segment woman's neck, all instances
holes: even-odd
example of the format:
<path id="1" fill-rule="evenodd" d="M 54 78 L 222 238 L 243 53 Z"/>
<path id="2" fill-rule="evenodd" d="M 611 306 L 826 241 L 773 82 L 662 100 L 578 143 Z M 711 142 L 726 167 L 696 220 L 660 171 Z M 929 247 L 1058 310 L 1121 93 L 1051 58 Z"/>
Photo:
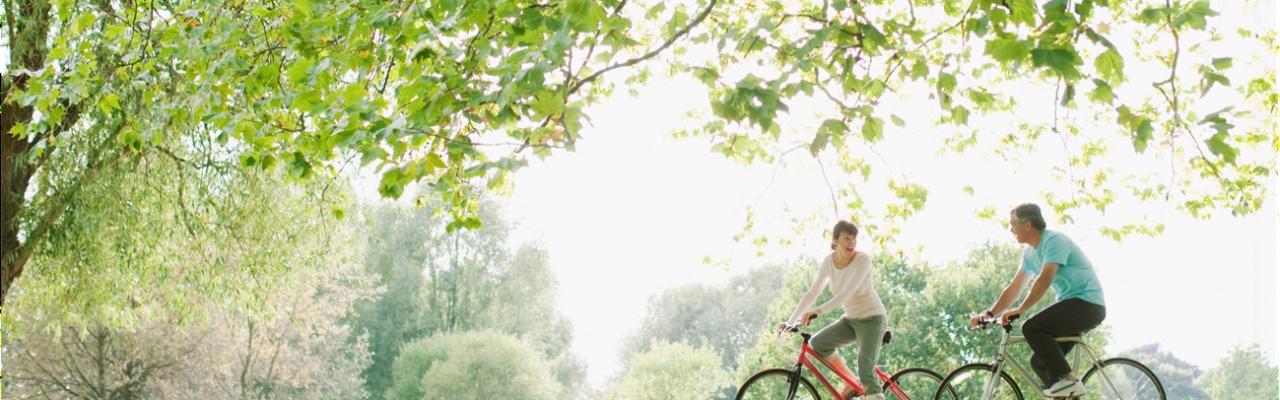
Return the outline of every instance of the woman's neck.
<path id="1" fill-rule="evenodd" d="M 856 256 L 856 251 L 847 254 L 842 254 L 841 252 L 837 251 L 834 256 L 833 260 L 837 268 L 840 269 L 847 267 Z"/>

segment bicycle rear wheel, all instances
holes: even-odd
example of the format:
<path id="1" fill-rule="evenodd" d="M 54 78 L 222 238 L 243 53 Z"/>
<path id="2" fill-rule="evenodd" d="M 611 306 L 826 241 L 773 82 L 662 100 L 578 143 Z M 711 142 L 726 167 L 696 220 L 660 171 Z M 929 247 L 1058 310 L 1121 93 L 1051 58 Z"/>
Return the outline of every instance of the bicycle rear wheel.
<path id="1" fill-rule="evenodd" d="M 883 386 L 884 399 L 901 400 L 926 400 L 931 399 L 941 385 L 944 376 L 925 368 L 908 368 L 895 373 Z"/>
<path id="2" fill-rule="evenodd" d="M 734 396 L 736 400 L 816 400 L 820 399 L 817 390 L 808 380 L 791 370 L 783 369 L 772 369 L 759 372 L 747 379 Z M 787 397 L 790 392 L 793 397 Z"/>
<path id="3" fill-rule="evenodd" d="M 933 398 L 937 400 L 1023 400 L 1023 395 L 1015 382 L 1006 372 L 1001 371 L 997 380 L 995 374 L 995 369 L 992 364 L 975 363 L 962 366 L 951 372 L 943 381 L 940 387 L 936 391 Z M 988 384 L 993 384 L 990 397 L 983 397 Z"/>
<path id="4" fill-rule="evenodd" d="M 1165 400 L 1165 392 L 1157 377 L 1149 368 L 1137 361 L 1125 358 L 1111 358 L 1102 361 L 1089 370 L 1082 379 L 1086 389 L 1086 394 L 1082 399 L 1091 400 Z"/>

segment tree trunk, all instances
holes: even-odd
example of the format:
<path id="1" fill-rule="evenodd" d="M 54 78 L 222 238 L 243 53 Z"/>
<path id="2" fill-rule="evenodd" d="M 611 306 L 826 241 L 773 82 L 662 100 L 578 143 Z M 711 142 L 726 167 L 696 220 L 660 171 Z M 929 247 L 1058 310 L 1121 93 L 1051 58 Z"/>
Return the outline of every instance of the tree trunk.
<path id="1" fill-rule="evenodd" d="M 3 247 L 3 254 L 0 258 L 0 310 L 7 298 L 13 281 L 21 274 L 26 262 L 30 252 L 19 251 L 21 246 L 17 216 L 25 204 L 24 196 L 34 169 L 24 154 L 40 137 L 33 141 L 26 136 L 20 138 L 12 136 L 11 131 L 17 124 L 30 122 L 33 114 L 32 107 L 22 107 L 11 100 L 9 95 L 15 90 L 25 90 L 30 71 L 38 71 L 43 68 L 47 53 L 50 12 L 50 5 L 47 0 L 18 0 L 15 7 L 7 13 L 11 49 L 10 58 L 11 76 L 6 76 L 0 89 L 0 136 L 2 152 L 0 156 L 0 243 Z"/>

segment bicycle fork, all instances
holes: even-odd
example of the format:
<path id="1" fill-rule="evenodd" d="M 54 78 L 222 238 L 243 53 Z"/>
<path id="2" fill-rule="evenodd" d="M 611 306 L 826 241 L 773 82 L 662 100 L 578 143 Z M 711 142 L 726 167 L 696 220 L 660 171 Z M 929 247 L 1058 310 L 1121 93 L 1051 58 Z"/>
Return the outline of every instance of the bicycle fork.
<path id="1" fill-rule="evenodd" d="M 992 365 L 993 367 L 993 373 L 987 381 L 985 382 L 982 399 L 991 399 L 1000 380 L 1004 361 L 1003 356 L 1007 347 L 1009 335 L 1007 334 L 1002 337 L 996 356 L 995 360 Z"/>
<path id="2" fill-rule="evenodd" d="M 792 369 L 791 377 L 788 381 L 788 385 L 787 394 L 784 400 L 793 400 L 797 392 L 802 372 L 802 364 L 797 363 Z"/>

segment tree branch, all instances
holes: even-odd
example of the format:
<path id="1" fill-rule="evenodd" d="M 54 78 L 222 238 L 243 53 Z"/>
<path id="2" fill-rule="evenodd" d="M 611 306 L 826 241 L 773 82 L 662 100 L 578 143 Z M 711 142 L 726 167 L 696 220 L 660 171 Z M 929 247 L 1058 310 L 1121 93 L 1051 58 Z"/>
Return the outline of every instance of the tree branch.
<path id="1" fill-rule="evenodd" d="M 688 34 L 692 28 L 701 23 L 710 13 L 719 0 L 710 0 L 705 8 L 692 21 L 669 38 L 661 45 L 645 54 L 620 63 L 616 63 L 596 72 L 577 82 L 567 91 L 568 96 L 574 94 L 584 85 L 593 81 L 603 74 L 612 70 L 630 66 L 654 57 L 669 47 L 682 37 Z"/>

